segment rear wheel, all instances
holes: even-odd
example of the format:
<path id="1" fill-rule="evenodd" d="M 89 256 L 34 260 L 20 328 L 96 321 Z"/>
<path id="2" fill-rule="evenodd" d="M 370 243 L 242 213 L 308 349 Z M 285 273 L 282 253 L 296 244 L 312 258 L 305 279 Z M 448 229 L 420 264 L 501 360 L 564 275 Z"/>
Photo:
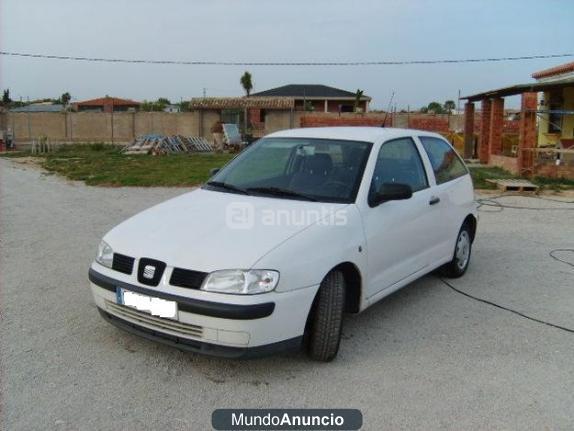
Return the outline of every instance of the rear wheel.
<path id="1" fill-rule="evenodd" d="M 456 241 L 453 259 L 441 268 L 443 275 L 452 278 L 457 278 L 463 276 L 467 269 L 470 261 L 472 248 L 472 244 L 470 226 L 465 223 L 460 230 Z"/>
<path id="2" fill-rule="evenodd" d="M 329 273 L 322 282 L 319 289 L 310 318 L 310 322 L 308 337 L 308 353 L 311 358 L 315 360 L 328 362 L 334 359 L 338 352 L 341 336 L 345 297 L 345 280 L 342 272 L 336 270 Z"/>

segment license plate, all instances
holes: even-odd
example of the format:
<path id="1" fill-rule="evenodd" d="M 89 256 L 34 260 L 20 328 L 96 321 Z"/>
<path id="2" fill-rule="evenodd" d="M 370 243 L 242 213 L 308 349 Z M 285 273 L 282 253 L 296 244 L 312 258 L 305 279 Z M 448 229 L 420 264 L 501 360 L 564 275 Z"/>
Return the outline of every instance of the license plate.
<path id="1" fill-rule="evenodd" d="M 177 319 L 178 310 L 177 306 L 177 302 L 149 296 L 126 290 L 121 288 L 117 288 L 116 295 L 118 304 L 127 306 L 149 314 L 161 317 L 173 319 Z"/>

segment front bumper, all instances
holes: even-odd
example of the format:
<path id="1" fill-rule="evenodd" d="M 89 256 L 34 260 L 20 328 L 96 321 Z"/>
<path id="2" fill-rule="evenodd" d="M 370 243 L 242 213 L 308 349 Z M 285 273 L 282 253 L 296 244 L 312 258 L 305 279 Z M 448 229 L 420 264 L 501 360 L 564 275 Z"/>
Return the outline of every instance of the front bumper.
<path id="1" fill-rule="evenodd" d="M 99 314 L 108 322 L 115 326 L 133 334 L 138 335 L 149 340 L 165 344 L 178 349 L 213 356 L 229 358 L 251 358 L 269 355 L 280 352 L 300 349 L 302 344 L 303 336 L 301 336 L 278 342 L 255 347 L 236 347 L 213 344 L 171 335 L 141 326 L 119 318 L 105 311 L 98 307 Z"/>
<path id="2" fill-rule="evenodd" d="M 102 316 L 109 322 L 123 329 L 149 339 L 167 344 L 180 349 L 206 354 L 227 357 L 246 357 L 257 356 L 300 347 L 307 317 L 319 286 L 314 286 L 287 292 L 271 292 L 267 294 L 247 296 L 218 294 L 206 295 L 201 291 L 160 286 L 156 289 L 137 285 L 131 280 L 120 280 L 113 271 L 93 265 L 89 273 L 91 288 L 96 304 Z M 178 319 L 164 319 L 117 304 L 116 295 L 117 287 L 147 295 L 178 302 Z"/>

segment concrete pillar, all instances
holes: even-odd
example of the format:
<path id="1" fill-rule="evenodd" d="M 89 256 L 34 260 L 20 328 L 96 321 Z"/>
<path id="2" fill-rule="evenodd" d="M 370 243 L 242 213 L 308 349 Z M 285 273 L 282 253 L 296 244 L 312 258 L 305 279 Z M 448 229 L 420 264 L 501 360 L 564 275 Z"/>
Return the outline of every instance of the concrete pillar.
<path id="1" fill-rule="evenodd" d="M 504 123 L 504 98 L 494 98 L 491 103 L 491 115 L 490 119 L 489 142 L 489 147 L 490 149 L 489 154 L 502 155 L 502 135 Z"/>
<path id="2" fill-rule="evenodd" d="M 489 144 L 491 109 L 491 103 L 490 99 L 483 99 L 481 105 L 481 130 L 479 142 L 479 148 L 478 152 L 479 158 L 481 163 L 488 163 L 489 159 Z"/>
<path id="3" fill-rule="evenodd" d="M 324 112 L 328 112 L 328 101 L 326 98 L 324 101 Z"/>
<path id="4" fill-rule="evenodd" d="M 466 102 L 464 109 L 464 158 L 468 159 L 472 158 L 473 154 L 474 146 L 474 126 L 475 106 L 473 102 Z"/>
<path id="5" fill-rule="evenodd" d="M 534 153 L 531 149 L 537 146 L 536 112 L 537 106 L 537 92 L 528 92 L 522 94 L 520 121 L 519 130 L 518 155 L 518 170 L 521 175 L 531 176 L 534 172 Z"/>

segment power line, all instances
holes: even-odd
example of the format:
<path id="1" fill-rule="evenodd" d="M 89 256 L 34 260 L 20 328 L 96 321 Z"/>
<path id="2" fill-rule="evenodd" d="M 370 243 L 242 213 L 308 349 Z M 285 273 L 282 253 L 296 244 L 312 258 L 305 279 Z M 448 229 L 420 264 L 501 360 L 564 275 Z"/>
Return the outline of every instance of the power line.
<path id="1" fill-rule="evenodd" d="M 391 61 L 393 60 L 369 61 L 311 62 L 298 61 L 294 62 L 288 61 L 233 61 L 165 60 L 111 58 L 69 56 L 0 51 L 0 55 L 31 58 L 74 61 L 116 63 L 172 65 L 209 66 L 377 66 L 410 65 L 448 64 L 469 63 L 478 63 L 497 62 L 516 61 L 570 57 L 574 57 L 573 53 L 559 54 L 536 55 L 512 57 L 453 59 L 417 60 Z"/>

